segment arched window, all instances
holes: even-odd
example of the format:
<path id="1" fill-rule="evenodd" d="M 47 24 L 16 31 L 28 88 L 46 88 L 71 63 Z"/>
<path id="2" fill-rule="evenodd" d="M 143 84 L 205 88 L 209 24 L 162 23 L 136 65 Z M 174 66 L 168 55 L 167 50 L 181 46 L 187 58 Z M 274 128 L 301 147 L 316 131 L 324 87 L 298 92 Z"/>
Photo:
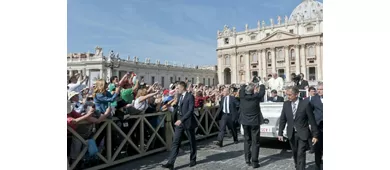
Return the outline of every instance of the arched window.
<path id="1" fill-rule="evenodd" d="M 252 62 L 257 62 L 257 60 L 258 58 L 256 53 L 252 53 Z"/>
<path id="2" fill-rule="evenodd" d="M 308 56 L 314 56 L 315 54 L 314 47 L 313 46 L 309 46 L 308 51 Z"/>
<path id="3" fill-rule="evenodd" d="M 241 64 L 244 63 L 244 59 L 242 55 L 240 57 L 240 62 Z"/>
<path id="4" fill-rule="evenodd" d="M 230 65 L 230 57 L 231 56 L 227 55 L 225 57 L 225 65 Z"/>
<path id="5" fill-rule="evenodd" d="M 277 54 L 277 58 L 284 58 L 284 54 L 282 49 L 278 49 Z"/>
<path id="6" fill-rule="evenodd" d="M 245 76 L 244 71 L 240 71 L 240 80 L 241 82 L 245 81 Z"/>
<path id="7" fill-rule="evenodd" d="M 271 52 L 268 52 L 267 55 L 267 62 L 271 62 L 272 61 L 272 57 Z"/>
<path id="8" fill-rule="evenodd" d="M 295 51 L 293 48 L 290 52 L 290 57 L 292 61 L 294 61 L 296 56 L 295 55 Z"/>

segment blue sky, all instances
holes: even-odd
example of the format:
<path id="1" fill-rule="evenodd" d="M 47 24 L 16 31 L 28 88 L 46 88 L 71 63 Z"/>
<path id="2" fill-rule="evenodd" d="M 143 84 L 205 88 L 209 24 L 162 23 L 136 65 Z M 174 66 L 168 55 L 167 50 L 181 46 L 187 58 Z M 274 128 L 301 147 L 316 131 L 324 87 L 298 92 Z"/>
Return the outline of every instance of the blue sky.
<path id="1" fill-rule="evenodd" d="M 102 47 L 105 54 L 112 50 L 119 53 L 122 58 L 127 58 L 127 55 L 140 57 L 140 61 L 144 61 L 146 57 L 151 58 L 151 62 L 155 62 L 157 58 L 162 62 L 167 61 L 180 63 L 202 65 L 213 65 L 217 63 L 216 52 L 216 36 L 218 28 L 221 30 L 226 23 L 230 27 L 235 26 L 238 32 L 244 30 L 246 23 L 251 28 L 256 27 L 257 20 L 265 20 L 268 25 L 271 16 L 275 20 L 278 15 L 282 16 L 286 15 L 289 16 L 292 11 L 302 0 L 198 0 L 80 0 L 68 0 L 67 19 L 68 52 L 94 52 L 94 47 L 98 45 Z"/>

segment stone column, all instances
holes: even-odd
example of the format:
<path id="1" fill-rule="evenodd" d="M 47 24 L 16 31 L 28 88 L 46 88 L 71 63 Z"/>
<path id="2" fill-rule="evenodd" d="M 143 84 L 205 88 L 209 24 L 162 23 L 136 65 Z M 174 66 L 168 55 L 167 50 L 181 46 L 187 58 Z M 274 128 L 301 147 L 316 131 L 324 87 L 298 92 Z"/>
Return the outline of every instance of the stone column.
<path id="1" fill-rule="evenodd" d="M 106 78 L 109 79 L 111 79 L 109 78 L 113 76 L 112 75 L 113 69 L 109 68 L 107 68 L 107 73 Z"/>
<path id="2" fill-rule="evenodd" d="M 231 73 L 231 83 L 237 83 L 237 58 L 238 58 L 236 53 L 232 53 L 228 55 L 230 56 L 230 57 Z"/>
<path id="3" fill-rule="evenodd" d="M 218 83 L 220 84 L 224 84 L 224 79 L 223 68 L 224 70 L 223 64 L 223 60 L 222 55 L 218 55 L 217 58 L 218 56 L 218 71 L 217 69 L 218 75 L 217 73 L 218 77 Z"/>
<path id="4" fill-rule="evenodd" d="M 119 67 L 118 69 L 113 69 L 112 72 L 112 76 L 117 76 L 119 80 L 123 77 L 118 77 L 120 76 L 119 73 L 119 69 L 118 71 Z"/>
<path id="5" fill-rule="evenodd" d="M 301 73 L 303 73 L 305 77 L 308 77 L 307 73 L 306 62 L 306 56 L 307 58 L 306 54 L 307 56 L 306 51 L 306 44 L 304 44 L 300 50 L 301 50 L 301 58 L 300 56 L 301 60 L 301 64 L 302 66 L 300 72 Z"/>
<path id="6" fill-rule="evenodd" d="M 99 75 L 100 73 L 99 77 L 100 75 L 100 79 L 105 79 L 103 68 L 102 69 L 101 67 Z"/>
<path id="7" fill-rule="evenodd" d="M 322 58 L 320 48 L 321 48 L 321 44 L 322 43 L 318 42 L 316 44 L 316 52 L 317 68 L 318 76 L 317 80 L 322 81 L 323 78 L 322 73 Z"/>
<path id="8" fill-rule="evenodd" d="M 262 65 L 262 78 L 266 77 L 267 75 L 266 70 L 267 72 L 267 64 L 266 57 L 267 59 L 266 54 L 266 49 L 262 49 L 261 55 Z"/>
<path id="9" fill-rule="evenodd" d="M 245 62 L 245 82 L 249 82 L 250 80 L 250 73 L 251 75 L 250 70 L 250 62 L 249 53 L 247 50 L 244 54 Z"/>
<path id="10" fill-rule="evenodd" d="M 257 55 L 258 69 L 258 76 L 262 78 L 260 79 L 263 79 L 262 73 L 263 75 L 262 70 L 262 63 L 263 63 L 261 55 L 261 53 L 262 55 L 261 50 L 257 50 Z"/>
<path id="11" fill-rule="evenodd" d="M 276 70 L 276 54 L 275 56 L 276 52 L 276 48 L 273 47 L 271 50 L 272 60 L 272 73 L 277 73 Z"/>
<path id="12" fill-rule="evenodd" d="M 295 67 L 296 65 L 295 70 L 295 74 L 299 74 L 300 72 L 300 66 L 301 68 L 300 63 L 300 57 L 301 59 L 300 54 L 301 54 L 300 51 L 300 45 L 295 45 L 295 47 L 294 51 L 296 56 L 295 59 Z"/>
<path id="13" fill-rule="evenodd" d="M 285 54 L 285 69 L 286 67 L 285 72 L 285 77 L 286 75 L 285 81 L 289 81 L 290 79 L 290 65 L 289 50 L 289 46 L 285 46 L 284 48 Z"/>

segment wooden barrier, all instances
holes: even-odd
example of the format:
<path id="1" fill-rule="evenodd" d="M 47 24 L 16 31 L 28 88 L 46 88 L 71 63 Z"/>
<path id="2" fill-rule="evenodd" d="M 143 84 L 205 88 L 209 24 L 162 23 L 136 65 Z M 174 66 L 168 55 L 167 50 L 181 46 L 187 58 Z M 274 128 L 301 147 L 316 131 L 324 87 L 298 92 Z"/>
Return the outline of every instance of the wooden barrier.
<path id="1" fill-rule="evenodd" d="M 98 125 L 98 127 L 92 137 L 97 143 L 99 148 L 100 143 L 104 142 L 104 149 L 97 153 L 99 164 L 84 168 L 83 169 L 93 170 L 105 168 L 159 152 L 164 151 L 168 151 L 171 149 L 174 131 L 172 119 L 172 113 L 168 112 L 158 112 L 160 113 L 155 113 L 136 115 L 131 115 L 128 120 L 122 121 L 114 117 L 113 119 L 106 120 Z M 216 120 L 216 115 L 215 113 L 218 107 L 207 107 L 199 110 L 199 117 L 197 117 L 198 127 L 196 130 L 196 139 L 199 140 L 214 136 L 218 134 L 220 128 L 218 123 Z M 70 164 L 68 159 L 68 170 L 73 170 L 81 162 L 88 150 L 88 139 L 85 139 L 73 129 L 69 125 L 67 129 L 70 134 L 80 140 L 83 146 L 76 159 Z M 188 142 L 187 134 L 186 134 L 182 143 L 184 144 Z M 159 122 L 157 123 L 151 123 L 151 121 Z M 128 124 L 127 128 L 123 125 Z"/>

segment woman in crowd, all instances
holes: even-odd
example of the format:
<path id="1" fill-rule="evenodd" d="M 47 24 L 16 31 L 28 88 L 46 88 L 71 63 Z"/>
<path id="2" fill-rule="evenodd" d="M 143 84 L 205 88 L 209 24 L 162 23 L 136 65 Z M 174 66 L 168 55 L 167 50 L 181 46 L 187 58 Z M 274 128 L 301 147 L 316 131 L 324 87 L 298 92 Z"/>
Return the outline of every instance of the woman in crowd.
<path id="1" fill-rule="evenodd" d="M 117 97 L 120 92 L 120 87 L 117 87 L 113 95 L 111 93 L 107 91 L 108 85 L 104 80 L 100 79 L 101 80 L 97 80 L 95 86 L 93 95 L 95 106 L 96 104 L 96 110 L 98 114 L 104 113 L 109 107 L 109 103 L 110 103 L 116 100 Z"/>
<path id="2" fill-rule="evenodd" d="M 168 97 L 163 100 L 163 105 L 161 109 L 161 111 L 166 112 L 164 111 L 169 111 L 173 112 L 173 106 L 177 104 L 177 95 L 175 95 L 175 90 L 170 90 L 169 95 Z"/>
<path id="3" fill-rule="evenodd" d="M 148 99 L 159 93 L 158 91 L 153 93 L 148 94 L 147 90 L 144 88 L 138 90 L 136 98 L 134 102 L 133 107 L 128 108 L 130 114 L 139 114 L 146 111 L 146 110 L 149 106 L 148 101 Z"/>

